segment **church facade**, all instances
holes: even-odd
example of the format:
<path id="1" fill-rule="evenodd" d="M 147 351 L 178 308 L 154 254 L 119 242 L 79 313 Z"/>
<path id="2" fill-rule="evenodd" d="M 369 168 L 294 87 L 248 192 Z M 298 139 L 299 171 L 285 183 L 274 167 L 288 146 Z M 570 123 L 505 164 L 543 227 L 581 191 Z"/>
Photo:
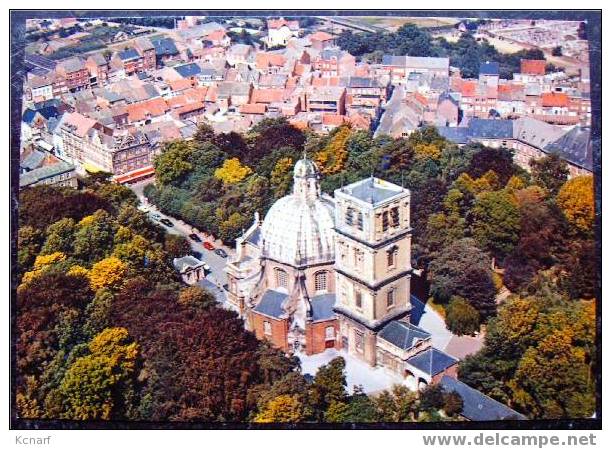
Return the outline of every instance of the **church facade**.
<path id="1" fill-rule="evenodd" d="M 257 214 L 253 223 L 237 242 L 236 256 L 227 263 L 228 300 L 245 320 L 246 326 L 261 339 L 265 339 L 288 353 L 301 352 L 311 356 L 331 348 L 343 350 L 373 366 L 382 366 L 404 377 L 413 377 L 419 386 L 434 382 L 445 374 L 454 376 L 458 360 L 433 347 L 430 334 L 410 321 L 412 307 L 410 298 L 411 256 L 410 193 L 407 189 L 374 177 L 364 179 L 336 190 L 333 197 L 321 194 L 319 170 L 314 162 L 304 157 L 294 167 L 293 192 L 275 202 L 262 222 Z"/>

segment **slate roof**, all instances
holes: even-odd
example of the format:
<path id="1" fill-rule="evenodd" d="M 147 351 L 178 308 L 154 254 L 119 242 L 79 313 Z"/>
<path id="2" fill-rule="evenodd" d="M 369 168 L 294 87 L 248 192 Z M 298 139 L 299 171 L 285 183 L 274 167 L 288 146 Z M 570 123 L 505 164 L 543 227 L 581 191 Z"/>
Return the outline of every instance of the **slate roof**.
<path id="1" fill-rule="evenodd" d="M 382 65 L 389 65 L 414 68 L 442 69 L 449 70 L 449 58 L 435 57 L 426 57 L 402 56 L 384 55 L 382 61 Z"/>
<path id="2" fill-rule="evenodd" d="M 458 359 L 455 358 L 435 348 L 432 347 L 417 354 L 406 361 L 406 363 L 430 376 L 434 376 L 438 374 L 453 365 L 458 363 Z"/>
<path id="3" fill-rule="evenodd" d="M 45 158 L 45 152 L 35 149 L 29 153 L 26 157 L 24 157 L 20 163 L 20 168 L 21 168 L 27 171 L 33 170 L 38 167 L 39 167 Z"/>
<path id="4" fill-rule="evenodd" d="M 74 166 L 64 161 L 61 161 L 55 164 L 38 168 L 21 175 L 19 179 L 20 187 L 26 187 L 51 177 L 67 172 L 74 171 Z"/>
<path id="5" fill-rule="evenodd" d="M 512 409 L 489 397 L 460 381 L 449 376 L 443 376 L 439 384 L 448 392 L 454 391 L 460 395 L 463 401 L 463 408 L 461 414 L 464 417 L 472 421 L 522 420 L 527 419 L 523 416 Z"/>
<path id="6" fill-rule="evenodd" d="M 266 290 L 261 300 L 253 310 L 259 313 L 273 318 L 281 318 L 285 314 L 285 310 L 283 309 L 282 305 L 288 296 L 288 294 L 274 290 Z"/>
<path id="7" fill-rule="evenodd" d="M 129 48 L 127 49 L 122 51 L 118 53 L 119 58 L 123 61 L 125 61 L 133 59 L 139 59 L 140 57 L 139 53 L 134 49 L 133 48 Z"/>
<path id="8" fill-rule="evenodd" d="M 487 61 L 485 62 L 480 64 L 480 69 L 479 71 L 480 75 L 499 75 L 499 63 L 497 62 L 493 62 Z"/>
<path id="9" fill-rule="evenodd" d="M 399 321 L 391 321 L 379 332 L 378 336 L 388 342 L 401 349 L 407 350 L 414 346 L 418 340 L 425 340 L 431 338 L 431 334 L 416 326 L 410 323 Z"/>
<path id="10" fill-rule="evenodd" d="M 258 226 L 248 237 L 246 240 L 248 242 L 255 245 L 259 245 L 261 238 L 260 239 L 261 234 L 260 229 Z"/>
<path id="11" fill-rule="evenodd" d="M 356 77 L 350 77 L 347 84 L 347 87 L 356 88 L 369 88 L 382 87 L 379 82 L 376 78 Z"/>
<path id="12" fill-rule="evenodd" d="M 557 140 L 547 145 L 544 150 L 551 153 L 557 153 L 559 156 L 576 165 L 591 171 L 593 170 L 593 166 L 592 147 L 590 137 L 590 128 L 584 127 L 576 126 Z"/>
<path id="13" fill-rule="evenodd" d="M 191 268 L 195 268 L 201 266 L 203 266 L 203 262 L 191 255 L 187 255 L 180 258 L 174 258 L 173 263 L 174 267 L 182 274 L 186 269 Z"/>
<path id="14" fill-rule="evenodd" d="M 470 122 L 468 128 L 468 136 L 471 138 L 490 138 L 501 139 L 512 138 L 513 134 L 513 120 L 507 120 L 485 119 L 473 118 Z"/>
<path id="15" fill-rule="evenodd" d="M 151 41 L 154 47 L 157 56 L 173 56 L 179 53 L 174 41 L 170 38 L 160 38 Z"/>
<path id="16" fill-rule="evenodd" d="M 41 114 L 47 120 L 53 117 L 59 116 L 59 112 L 57 108 L 53 106 L 49 106 L 47 107 L 42 107 L 35 110 L 29 108 L 24 111 L 22 119 L 23 122 L 30 124 L 35 117 L 37 113 Z"/>
<path id="17" fill-rule="evenodd" d="M 198 64 L 192 63 L 188 63 L 190 64 L 186 64 L 174 67 L 174 70 L 180 74 L 183 78 L 187 78 L 195 76 L 201 73 L 202 69 Z"/>
<path id="18" fill-rule="evenodd" d="M 334 319 L 336 315 L 333 310 L 335 303 L 336 295 L 330 293 L 315 296 L 311 298 L 312 314 L 311 318 L 313 322 L 329 320 L 330 319 Z"/>
<path id="19" fill-rule="evenodd" d="M 377 178 L 371 177 L 351 184 L 342 188 L 341 191 L 363 201 L 375 204 L 383 202 L 404 192 L 402 188 L 397 189 L 397 187 Z"/>

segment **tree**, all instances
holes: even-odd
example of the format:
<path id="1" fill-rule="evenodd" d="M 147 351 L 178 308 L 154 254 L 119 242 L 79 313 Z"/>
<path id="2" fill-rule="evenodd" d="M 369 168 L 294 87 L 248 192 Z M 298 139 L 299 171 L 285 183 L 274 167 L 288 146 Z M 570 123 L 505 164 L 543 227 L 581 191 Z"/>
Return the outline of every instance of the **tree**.
<path id="1" fill-rule="evenodd" d="M 351 129 L 347 126 L 341 126 L 336 130 L 328 144 L 320 151 L 316 153 L 315 160 L 322 174 L 332 174 L 337 173 L 343 170 L 345 166 L 348 157 L 347 144 L 351 134 Z"/>
<path id="2" fill-rule="evenodd" d="M 378 418 L 379 422 L 411 422 L 415 421 L 419 410 L 418 399 L 418 395 L 403 385 L 394 385 L 390 391 L 385 390 L 380 394 L 372 399 L 377 410 Z"/>
<path id="3" fill-rule="evenodd" d="M 117 228 L 117 224 L 113 219 L 109 213 L 103 210 L 98 210 L 94 214 L 83 217 L 77 225 L 74 240 L 74 255 L 83 262 L 90 263 L 100 260 L 111 252 L 113 246 L 114 238 Z"/>
<path id="4" fill-rule="evenodd" d="M 164 238 L 164 249 L 168 254 L 171 259 L 175 258 L 179 258 L 189 254 L 192 252 L 191 245 L 188 239 L 182 235 L 173 234 L 167 233 Z"/>
<path id="5" fill-rule="evenodd" d="M 283 157 L 277 161 L 271 174 L 270 180 L 275 192 L 274 197 L 279 198 L 288 193 L 292 182 L 292 177 L 293 159 L 289 157 Z"/>
<path id="6" fill-rule="evenodd" d="M 324 413 L 332 402 L 344 402 L 346 398 L 346 381 L 344 372 L 345 364 L 345 360 L 341 357 L 335 357 L 326 365 L 320 367 L 317 372 L 310 390 L 310 396 L 316 415 L 320 418 Z"/>
<path id="7" fill-rule="evenodd" d="M 79 358 L 70 366 L 63 379 L 59 388 L 59 393 L 63 399 L 65 408 L 61 418 L 84 420 L 99 419 L 107 420 L 125 417 L 129 409 L 129 402 L 134 398 L 131 389 L 135 380 L 134 376 L 138 354 L 138 347 L 135 342 L 131 342 L 126 329 L 120 328 L 110 328 L 103 331 L 91 340 L 88 346 L 89 354 Z"/>
<path id="8" fill-rule="evenodd" d="M 43 233 L 37 229 L 31 226 L 23 226 L 18 229 L 17 255 L 17 259 L 20 273 L 27 271 L 33 264 L 37 254 L 39 253 L 43 237 Z"/>
<path id="9" fill-rule="evenodd" d="M 262 411 L 255 417 L 254 422 L 257 423 L 273 423 L 277 422 L 288 423 L 293 423 L 301 421 L 303 418 L 303 406 L 299 399 L 295 396 L 281 395 L 270 401 Z"/>
<path id="10" fill-rule="evenodd" d="M 90 272 L 90 279 L 91 287 L 95 290 L 102 288 L 107 288 L 116 289 L 124 280 L 127 269 L 127 265 L 119 259 L 115 257 L 108 257 L 94 264 Z"/>
<path id="11" fill-rule="evenodd" d="M 462 411 L 463 407 L 463 401 L 461 396 L 457 392 L 454 391 L 444 394 L 444 398 L 443 409 L 448 416 L 452 417 L 458 414 Z"/>
<path id="12" fill-rule="evenodd" d="M 552 196 L 556 196 L 559 190 L 566 181 L 569 173 L 568 167 L 565 161 L 559 157 L 555 152 L 538 159 L 532 159 L 530 162 L 532 178 L 535 183 L 548 191 Z"/>
<path id="13" fill-rule="evenodd" d="M 563 55 L 562 48 L 561 46 L 555 46 L 552 50 L 552 56 L 561 56 Z"/>
<path id="14" fill-rule="evenodd" d="M 161 154 L 157 155 L 154 160 L 155 172 L 156 180 L 162 185 L 175 184 L 183 179 L 185 175 L 191 171 L 193 166 L 190 160 L 193 154 L 193 146 L 187 142 L 176 141 L 166 144 Z"/>
<path id="15" fill-rule="evenodd" d="M 71 253 L 74 241 L 74 235 L 76 228 L 75 221 L 71 218 L 64 218 L 48 226 L 46 231 L 47 237 L 41 249 L 41 254 L 49 254 L 55 252 Z"/>
<path id="16" fill-rule="evenodd" d="M 183 289 L 179 294 L 178 299 L 178 303 L 186 306 L 193 307 L 198 307 L 205 308 L 210 307 L 216 304 L 216 300 L 214 296 L 209 292 L 205 290 L 198 286 L 191 286 Z"/>
<path id="17" fill-rule="evenodd" d="M 577 232 L 587 235 L 591 235 L 595 216 L 593 176 L 578 176 L 567 181 L 560 190 L 556 199 L 557 204 L 570 224 L 572 225 Z"/>
<path id="18" fill-rule="evenodd" d="M 475 309 L 463 298 L 459 296 L 453 296 L 446 308 L 446 325 L 451 332 L 457 335 L 471 335 L 479 330 L 480 318 L 479 312 Z"/>
<path id="19" fill-rule="evenodd" d="M 471 215 L 472 223 L 471 227 L 474 238 L 480 247 L 490 252 L 493 256 L 502 260 L 512 251 L 519 238 L 520 222 L 520 215 L 515 201 L 511 195 L 503 191 L 495 191 L 491 192 L 485 192 L 477 196 Z"/>
<path id="20" fill-rule="evenodd" d="M 480 146 L 481 150 L 473 155 L 469 166 L 466 172 L 473 178 L 479 178 L 487 172 L 491 171 L 495 172 L 501 185 L 505 185 L 511 177 L 519 172 L 519 168 L 513 163 L 513 155 L 511 151 L 503 148 L 491 148 Z"/>
<path id="21" fill-rule="evenodd" d="M 483 319 L 493 315 L 496 309 L 495 298 L 496 290 L 493 283 L 490 258 L 476 246 L 472 239 L 462 239 L 453 243 L 437 256 L 429 265 L 429 278 L 431 282 L 431 293 L 439 303 L 446 303 L 454 296 L 460 296 L 466 299 L 480 314 Z"/>
<path id="22" fill-rule="evenodd" d="M 222 167 L 215 169 L 214 175 L 217 179 L 221 180 L 226 184 L 233 184 L 237 183 L 241 181 L 252 173 L 252 169 L 251 168 L 240 163 L 239 159 L 235 158 L 225 160 Z"/>
<path id="23" fill-rule="evenodd" d="M 594 387 L 590 379 L 589 369 L 585 362 L 585 352 L 580 348 L 575 348 L 571 343 L 571 335 L 559 329 L 541 340 L 538 345 L 527 350 L 520 362 L 516 373 L 515 380 L 512 384 L 518 404 L 523 408 L 532 410 L 534 416 L 540 418 L 560 418 L 591 417 L 595 408 L 593 391 Z"/>

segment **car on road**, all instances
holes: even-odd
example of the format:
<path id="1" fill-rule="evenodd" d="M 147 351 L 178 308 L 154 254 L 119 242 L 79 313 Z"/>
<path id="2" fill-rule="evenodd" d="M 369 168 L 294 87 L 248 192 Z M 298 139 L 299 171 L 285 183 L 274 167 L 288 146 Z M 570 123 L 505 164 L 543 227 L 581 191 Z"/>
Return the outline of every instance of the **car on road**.
<path id="1" fill-rule="evenodd" d="M 219 248 L 215 250 L 214 249 L 214 253 L 223 258 L 226 258 L 228 256 L 227 253 L 223 249 Z"/>
<path id="2" fill-rule="evenodd" d="M 168 227 L 172 227 L 175 225 L 167 218 L 163 218 L 159 220 L 159 222 Z"/>
<path id="3" fill-rule="evenodd" d="M 211 272 L 212 271 L 210 266 L 206 263 L 203 264 L 204 271 L 209 272 Z"/>
<path id="4" fill-rule="evenodd" d="M 207 241 L 203 243 L 203 245 L 205 249 L 213 251 L 216 248 L 209 242 Z"/>
<path id="5" fill-rule="evenodd" d="M 196 234 L 195 233 L 191 233 L 190 235 L 189 233 L 189 238 L 193 241 L 197 242 L 201 242 L 201 238 Z"/>
<path id="6" fill-rule="evenodd" d="M 224 290 L 229 291 L 229 287 L 228 284 L 223 284 L 223 286 L 222 286 Z"/>
<path id="7" fill-rule="evenodd" d="M 150 215 L 153 220 L 156 221 L 160 221 L 162 217 L 161 216 L 160 214 L 156 213 L 151 213 Z"/>

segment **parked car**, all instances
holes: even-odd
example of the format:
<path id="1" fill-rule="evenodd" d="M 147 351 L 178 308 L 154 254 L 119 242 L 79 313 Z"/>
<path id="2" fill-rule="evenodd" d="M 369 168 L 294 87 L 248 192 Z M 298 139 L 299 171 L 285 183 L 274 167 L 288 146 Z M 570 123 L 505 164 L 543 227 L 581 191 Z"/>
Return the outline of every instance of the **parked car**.
<path id="1" fill-rule="evenodd" d="M 167 218 L 163 218 L 159 220 L 159 222 L 168 227 L 172 227 L 175 225 Z"/>
<path id="2" fill-rule="evenodd" d="M 223 258 L 226 258 L 228 256 L 226 252 L 223 249 L 219 248 L 215 250 L 214 249 L 214 253 Z"/>
<path id="3" fill-rule="evenodd" d="M 156 221 L 160 221 L 162 217 L 161 216 L 160 214 L 156 213 L 151 213 L 150 215 L 153 220 Z"/>
<path id="4" fill-rule="evenodd" d="M 213 251 L 216 248 L 209 242 L 207 241 L 203 243 L 203 245 L 205 249 Z"/>
<path id="5" fill-rule="evenodd" d="M 211 267 L 206 263 L 205 264 L 204 262 L 203 267 L 206 272 L 211 272 Z"/>
<path id="6" fill-rule="evenodd" d="M 223 284 L 223 286 L 222 286 L 224 290 L 229 291 L 229 287 L 228 284 Z"/>
<path id="7" fill-rule="evenodd" d="M 191 233 L 190 235 L 189 233 L 189 238 L 194 241 L 197 242 L 201 242 L 201 238 L 196 234 L 195 233 Z"/>

